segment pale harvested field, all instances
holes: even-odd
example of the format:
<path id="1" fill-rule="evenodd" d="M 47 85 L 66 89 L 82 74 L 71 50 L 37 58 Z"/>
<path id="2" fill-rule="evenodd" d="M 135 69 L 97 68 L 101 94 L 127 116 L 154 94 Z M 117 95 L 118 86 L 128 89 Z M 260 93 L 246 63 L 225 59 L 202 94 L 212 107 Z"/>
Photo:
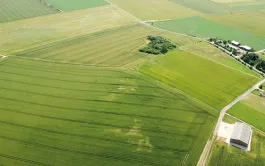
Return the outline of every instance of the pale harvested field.
<path id="1" fill-rule="evenodd" d="M 202 14 L 201 13 L 197 11 L 191 9 L 175 3 L 168 0 L 135 0 L 131 1 L 119 0 L 111 0 L 111 3 L 112 2 L 121 8 L 127 11 L 135 16 L 140 19 L 145 20 L 162 20 L 166 19 L 183 18 L 198 15 Z"/>
<path id="2" fill-rule="evenodd" d="M 15 54 L 23 57 L 45 60 L 56 62 L 69 62 L 77 64 L 84 64 L 94 66 L 121 67 L 133 67 L 150 59 L 156 57 L 152 55 L 141 53 L 137 50 L 145 45 L 147 41 L 146 39 L 148 35 L 158 35 L 163 36 L 169 39 L 173 42 L 178 46 L 182 46 L 188 44 L 194 43 L 196 41 L 191 38 L 186 37 L 175 34 L 170 34 L 166 32 L 161 31 L 139 24 L 134 25 L 129 25 L 98 32 L 92 34 L 80 36 L 66 40 L 53 43 L 42 46 L 29 49 Z"/>
<path id="3" fill-rule="evenodd" d="M 35 18 L 28 19 L 14 22 L 5 23 L 0 25 L 0 54 L 8 54 L 16 52 L 33 47 L 68 38 L 80 35 L 88 34 L 100 31 L 111 28 L 122 26 L 128 24 L 132 24 L 136 23 L 133 19 L 124 13 L 111 6 L 105 6 L 103 7 L 93 8 L 85 10 L 76 11 L 67 13 L 63 13 Z"/>
<path id="4" fill-rule="evenodd" d="M 230 3 L 236 3 L 249 2 L 253 2 L 253 0 L 210 0 L 217 3 L 225 3 L 223 4 Z"/>
<path id="5" fill-rule="evenodd" d="M 228 26 L 255 34 L 261 36 L 265 36 L 265 28 L 264 30 L 265 24 L 265 11 L 254 11 L 250 12 L 234 12 L 229 14 L 217 15 L 208 15 L 204 17 L 212 21 L 223 24 Z"/>
<path id="6" fill-rule="evenodd" d="M 265 0 L 253 0 L 251 1 L 246 1 L 238 3 L 239 2 L 232 2 L 228 4 L 230 7 L 235 7 L 244 6 L 259 5 L 264 4 L 265 2 Z"/>
<path id="7" fill-rule="evenodd" d="M 49 44 L 43 47 L 38 47 L 21 52 L 16 55 L 32 58 L 43 59 L 51 61 L 69 62 L 73 63 L 84 64 L 95 66 L 107 66 L 109 67 L 114 66 L 118 67 L 125 66 L 146 60 L 155 56 L 143 54 L 138 52 L 139 48 L 146 43 L 146 37 L 149 35 L 158 35 L 162 32 L 151 28 L 146 27 L 139 24 L 140 25 L 135 25 L 125 26 L 91 34 L 82 36 L 59 42 Z"/>

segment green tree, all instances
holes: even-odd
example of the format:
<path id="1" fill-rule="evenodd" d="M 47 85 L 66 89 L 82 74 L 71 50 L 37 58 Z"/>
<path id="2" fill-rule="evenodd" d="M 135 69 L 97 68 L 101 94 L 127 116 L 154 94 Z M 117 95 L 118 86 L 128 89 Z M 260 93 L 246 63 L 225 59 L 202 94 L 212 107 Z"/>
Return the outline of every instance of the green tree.
<path id="1" fill-rule="evenodd" d="M 237 50 L 235 49 L 233 49 L 232 52 L 233 55 L 237 56 Z"/>

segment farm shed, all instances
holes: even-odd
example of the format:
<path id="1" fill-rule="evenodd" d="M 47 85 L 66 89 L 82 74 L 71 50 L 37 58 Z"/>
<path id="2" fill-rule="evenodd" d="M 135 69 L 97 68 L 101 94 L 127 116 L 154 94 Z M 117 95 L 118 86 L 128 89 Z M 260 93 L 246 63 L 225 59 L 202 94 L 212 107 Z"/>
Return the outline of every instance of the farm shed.
<path id="1" fill-rule="evenodd" d="M 239 45 L 240 47 L 240 43 L 236 41 L 233 40 L 231 43 L 233 45 L 238 47 Z"/>
<path id="2" fill-rule="evenodd" d="M 252 48 L 248 46 L 240 46 L 240 48 L 246 51 L 252 51 Z"/>
<path id="3" fill-rule="evenodd" d="M 248 150 L 251 142 L 252 131 L 250 126 L 244 123 L 242 123 L 236 122 L 234 126 L 232 134 L 230 140 L 230 144 L 244 150 Z"/>

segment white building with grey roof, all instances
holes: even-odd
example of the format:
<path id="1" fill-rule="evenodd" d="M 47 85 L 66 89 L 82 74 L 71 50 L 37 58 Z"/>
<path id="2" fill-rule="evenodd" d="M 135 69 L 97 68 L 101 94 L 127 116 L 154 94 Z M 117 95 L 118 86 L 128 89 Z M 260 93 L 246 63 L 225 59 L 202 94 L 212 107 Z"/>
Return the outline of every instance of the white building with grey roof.
<path id="1" fill-rule="evenodd" d="M 244 123 L 242 123 L 236 122 L 234 125 L 232 134 L 230 138 L 230 144 L 237 147 L 242 149 L 244 150 L 248 150 L 251 142 L 252 132 L 252 130 L 250 126 Z"/>
<path id="2" fill-rule="evenodd" d="M 246 151 L 250 151 L 251 150 L 251 146 L 252 130 L 250 126 L 244 123 L 241 123 L 237 122 L 234 124 L 230 124 L 223 122 L 222 122 L 218 132 L 218 140 L 225 142 L 230 145 L 234 146 Z"/>
<path id="3" fill-rule="evenodd" d="M 238 47 L 239 45 L 240 47 L 240 43 L 236 41 L 232 40 L 234 41 L 231 41 L 231 44 Z"/>

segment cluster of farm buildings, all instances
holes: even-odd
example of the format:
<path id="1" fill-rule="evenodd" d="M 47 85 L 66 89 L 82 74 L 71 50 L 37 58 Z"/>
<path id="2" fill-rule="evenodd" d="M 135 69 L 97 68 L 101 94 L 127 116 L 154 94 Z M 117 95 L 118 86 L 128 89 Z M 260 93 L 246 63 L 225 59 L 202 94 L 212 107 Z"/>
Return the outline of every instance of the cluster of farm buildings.
<path id="1" fill-rule="evenodd" d="M 241 43 L 233 40 L 232 42 L 231 40 L 231 44 L 229 44 L 230 47 L 237 50 L 237 52 L 239 52 L 245 54 L 246 52 L 250 52 L 254 50 L 250 47 L 246 45 L 241 46 Z"/>
<path id="2" fill-rule="evenodd" d="M 246 151 L 250 151 L 251 149 L 252 132 L 253 132 L 250 126 L 244 123 L 236 122 L 235 124 L 231 124 L 223 122 L 222 122 L 218 132 L 218 139 L 228 144 L 229 145 L 234 146 L 241 149 Z"/>

